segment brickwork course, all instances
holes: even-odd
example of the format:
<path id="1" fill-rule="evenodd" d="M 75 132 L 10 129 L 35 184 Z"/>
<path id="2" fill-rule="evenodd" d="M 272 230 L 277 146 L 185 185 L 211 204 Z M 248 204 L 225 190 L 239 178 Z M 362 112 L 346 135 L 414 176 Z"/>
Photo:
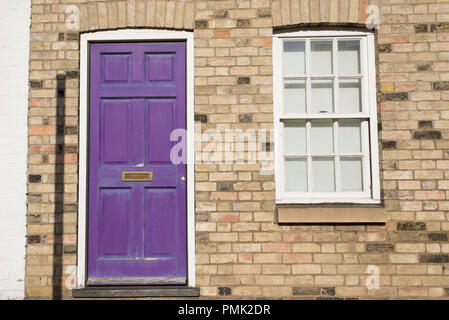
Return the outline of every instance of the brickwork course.
<path id="1" fill-rule="evenodd" d="M 431 0 L 280 0 L 162 1 L 32 0 L 32 13 L 30 61 L 27 233 L 25 294 L 27 299 L 53 299 L 58 287 L 60 297 L 71 299 L 71 292 L 64 285 L 70 269 L 77 264 L 78 166 L 80 32 L 130 28 L 150 28 L 193 31 L 194 35 L 195 118 L 202 121 L 202 128 L 262 129 L 274 127 L 272 41 L 273 30 L 330 25 L 337 26 L 363 27 L 367 16 L 365 10 L 368 5 L 377 5 L 380 10 L 380 28 L 375 32 L 379 130 L 380 176 L 382 195 L 387 212 L 387 223 L 380 225 L 358 224 L 278 225 L 275 219 L 275 175 L 260 175 L 259 164 L 196 164 L 195 170 L 196 285 L 200 288 L 201 298 L 349 298 L 368 299 L 449 298 L 449 1 Z M 67 5 L 77 5 L 80 12 L 80 30 L 68 30 L 65 23 Z M 378 265 L 380 273 L 380 289 L 367 289 L 365 283 L 368 265 Z"/>

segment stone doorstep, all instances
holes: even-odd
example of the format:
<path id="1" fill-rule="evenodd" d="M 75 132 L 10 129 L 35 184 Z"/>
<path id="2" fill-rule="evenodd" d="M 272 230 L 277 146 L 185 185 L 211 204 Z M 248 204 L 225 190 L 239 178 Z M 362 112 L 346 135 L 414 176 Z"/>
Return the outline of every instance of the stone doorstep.
<path id="1" fill-rule="evenodd" d="M 195 287 L 179 286 L 115 286 L 101 287 L 98 286 L 94 287 L 88 287 L 80 289 L 72 289 L 72 296 L 75 298 L 119 298 L 142 297 L 199 297 L 199 288 Z"/>

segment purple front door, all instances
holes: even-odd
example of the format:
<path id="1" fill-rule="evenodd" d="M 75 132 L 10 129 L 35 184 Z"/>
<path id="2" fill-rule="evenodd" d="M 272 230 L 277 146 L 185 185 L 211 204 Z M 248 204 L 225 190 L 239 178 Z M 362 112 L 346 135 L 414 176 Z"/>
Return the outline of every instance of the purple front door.
<path id="1" fill-rule="evenodd" d="M 170 133 L 177 128 L 185 128 L 186 123 L 185 86 L 185 42 L 95 43 L 90 45 L 90 123 L 88 251 L 88 285 L 117 284 L 186 284 L 186 181 L 186 164 L 174 165 L 170 159 L 170 151 L 175 142 L 170 142 Z"/>

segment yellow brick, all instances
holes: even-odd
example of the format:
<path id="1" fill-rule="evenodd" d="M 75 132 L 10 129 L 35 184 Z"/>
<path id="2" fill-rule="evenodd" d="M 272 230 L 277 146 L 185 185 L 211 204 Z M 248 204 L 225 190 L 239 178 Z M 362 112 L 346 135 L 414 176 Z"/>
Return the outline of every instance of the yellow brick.
<path id="1" fill-rule="evenodd" d="M 386 92 L 393 92 L 394 90 L 394 84 L 392 83 L 382 83 L 381 86 L 381 91 Z"/>

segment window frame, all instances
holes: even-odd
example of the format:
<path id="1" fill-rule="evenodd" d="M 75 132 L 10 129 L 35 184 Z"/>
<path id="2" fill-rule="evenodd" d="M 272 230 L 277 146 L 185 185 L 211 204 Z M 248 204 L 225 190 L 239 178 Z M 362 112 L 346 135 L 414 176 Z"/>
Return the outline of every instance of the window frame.
<path id="1" fill-rule="evenodd" d="M 273 81 L 274 133 L 276 138 L 275 149 L 275 168 L 276 204 L 300 204 L 333 203 L 376 204 L 380 204 L 380 190 L 377 119 L 376 83 L 374 34 L 369 32 L 322 30 L 318 31 L 304 31 L 273 34 Z M 361 132 L 362 146 L 369 146 L 363 162 L 362 174 L 364 187 L 363 192 L 284 192 L 284 155 L 283 146 L 284 142 L 283 131 L 284 125 L 282 121 L 287 119 L 296 120 L 305 120 L 308 127 L 307 121 L 317 119 L 334 118 L 330 115 L 323 116 L 299 114 L 291 114 L 287 116 L 282 114 L 283 91 L 282 56 L 284 40 L 306 40 L 311 38 L 321 40 L 344 38 L 355 38 L 361 40 L 360 52 L 361 74 L 365 80 L 361 85 L 361 93 L 364 105 L 363 110 L 356 115 L 344 114 L 337 118 L 361 119 Z M 366 119 L 368 128 L 363 130 L 363 119 Z M 306 50 L 305 60 L 309 59 Z"/>

